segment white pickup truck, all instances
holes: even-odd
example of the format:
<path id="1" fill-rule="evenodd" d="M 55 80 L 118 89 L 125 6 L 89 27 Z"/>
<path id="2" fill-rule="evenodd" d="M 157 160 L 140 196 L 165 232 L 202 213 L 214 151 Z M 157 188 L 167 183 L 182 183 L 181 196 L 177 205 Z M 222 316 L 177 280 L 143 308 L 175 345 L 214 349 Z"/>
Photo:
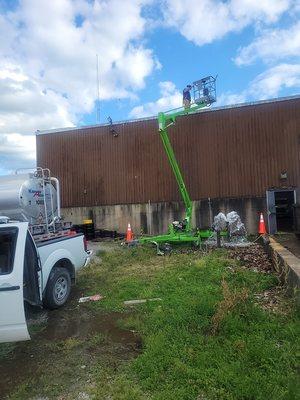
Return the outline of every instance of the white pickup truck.
<path id="1" fill-rule="evenodd" d="M 72 231 L 72 224 L 64 222 L 60 214 L 60 193 L 58 180 L 50 175 L 50 170 L 38 168 L 31 173 L 0 177 L 0 342 L 24 340 L 30 339 L 27 328 L 24 301 L 33 305 L 44 306 L 51 309 L 57 308 L 65 304 L 70 294 L 71 286 L 75 281 L 76 271 L 89 263 L 91 252 L 87 250 L 87 245 L 84 235 Z"/>
<path id="2" fill-rule="evenodd" d="M 86 247 L 85 235 L 77 234 L 35 243 L 29 231 L 27 222 L 8 222 L 0 224 L 0 342 L 24 340 L 30 339 L 25 318 L 24 301 L 34 305 L 43 305 L 51 309 L 57 308 L 65 304 L 70 294 L 71 284 L 75 282 L 76 271 L 89 262 L 90 254 Z"/>

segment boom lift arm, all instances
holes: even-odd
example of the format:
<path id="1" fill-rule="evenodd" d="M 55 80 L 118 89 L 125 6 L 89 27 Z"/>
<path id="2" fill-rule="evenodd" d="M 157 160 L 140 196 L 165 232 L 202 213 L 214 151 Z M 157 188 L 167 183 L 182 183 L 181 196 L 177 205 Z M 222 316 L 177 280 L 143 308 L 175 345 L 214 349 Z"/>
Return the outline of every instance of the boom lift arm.
<path id="1" fill-rule="evenodd" d="M 185 219 L 175 228 L 174 223 L 170 225 L 168 234 L 149 238 L 142 239 L 142 243 L 151 240 L 157 242 L 178 242 L 182 241 L 189 242 L 196 242 L 199 244 L 201 234 L 199 233 L 195 235 L 191 226 L 192 208 L 192 203 L 187 189 L 178 163 L 175 156 L 174 152 L 168 133 L 168 128 L 176 123 L 176 117 L 195 113 L 200 109 L 209 106 L 216 101 L 216 86 L 215 88 L 216 77 L 209 76 L 193 83 L 193 94 L 194 102 L 190 107 L 182 108 L 182 107 L 165 112 L 159 112 L 158 117 L 159 133 L 170 164 L 178 185 L 185 207 Z M 207 231 L 202 235 L 206 237 L 210 235 Z"/>
<path id="2" fill-rule="evenodd" d="M 190 231 L 190 227 L 192 211 L 192 203 L 187 189 L 178 163 L 173 150 L 168 133 L 168 128 L 174 124 L 178 116 L 183 115 L 194 113 L 199 109 L 205 107 L 205 105 L 198 105 L 187 110 L 174 111 L 173 113 L 169 114 L 161 112 L 158 115 L 159 126 L 159 130 L 160 136 L 162 141 L 170 164 L 177 182 L 180 192 L 182 198 L 185 205 L 185 209 L 186 231 Z"/>

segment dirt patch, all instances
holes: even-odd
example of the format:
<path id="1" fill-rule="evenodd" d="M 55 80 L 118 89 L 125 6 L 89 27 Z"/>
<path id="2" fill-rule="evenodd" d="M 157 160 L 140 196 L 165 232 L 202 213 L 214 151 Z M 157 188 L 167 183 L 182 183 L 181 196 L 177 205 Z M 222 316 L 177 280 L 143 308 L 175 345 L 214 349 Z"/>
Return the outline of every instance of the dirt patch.
<path id="1" fill-rule="evenodd" d="M 255 294 L 254 297 L 256 299 L 256 303 L 262 308 L 267 311 L 285 315 L 289 313 L 291 309 L 291 304 L 287 301 L 286 296 L 286 289 L 280 285 L 276 287 L 272 288 L 261 293 Z"/>
<path id="2" fill-rule="evenodd" d="M 256 244 L 251 245 L 251 246 L 243 248 L 238 248 L 228 251 L 229 257 L 236 260 L 241 262 L 243 267 L 255 271 L 255 272 L 270 273 L 272 272 L 273 268 L 271 261 L 268 256 L 265 252 L 262 246 Z"/>

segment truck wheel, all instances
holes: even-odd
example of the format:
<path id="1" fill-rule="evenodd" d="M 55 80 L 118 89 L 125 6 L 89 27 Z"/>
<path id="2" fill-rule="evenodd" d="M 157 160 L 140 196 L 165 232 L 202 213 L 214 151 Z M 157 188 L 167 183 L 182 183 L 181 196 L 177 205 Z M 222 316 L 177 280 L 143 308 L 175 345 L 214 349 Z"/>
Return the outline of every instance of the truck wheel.
<path id="1" fill-rule="evenodd" d="M 68 299 L 71 289 L 71 278 L 69 273 L 66 268 L 62 268 L 54 267 L 51 272 L 48 281 L 44 298 L 44 306 L 50 309 L 55 309 L 60 307 L 64 305 Z"/>

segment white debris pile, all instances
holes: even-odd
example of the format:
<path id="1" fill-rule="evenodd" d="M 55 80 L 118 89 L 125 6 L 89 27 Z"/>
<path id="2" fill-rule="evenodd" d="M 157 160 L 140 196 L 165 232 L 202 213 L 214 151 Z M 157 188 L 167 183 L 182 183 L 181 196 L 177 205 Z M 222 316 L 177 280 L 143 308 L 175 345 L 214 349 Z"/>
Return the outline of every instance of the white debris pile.
<path id="1" fill-rule="evenodd" d="M 226 218 L 228 222 L 228 229 L 229 235 L 230 237 L 237 236 L 241 236 L 245 237 L 247 233 L 246 230 L 245 226 L 242 222 L 240 216 L 234 211 L 230 212 L 226 215 Z"/>
<path id="2" fill-rule="evenodd" d="M 218 232 L 225 231 L 227 228 L 227 224 L 228 222 L 226 217 L 224 213 L 220 212 L 219 214 L 214 217 L 213 227 L 214 231 Z"/>
<path id="3" fill-rule="evenodd" d="M 217 245 L 217 233 L 227 232 L 226 236 L 222 235 L 221 240 L 221 246 L 227 247 L 238 246 L 247 246 L 251 243 L 246 239 L 247 232 L 245 226 L 242 222 L 240 217 L 236 211 L 231 211 L 226 215 L 221 212 L 214 217 L 213 228 L 214 232 L 213 236 L 208 239 L 207 242 L 208 245 Z"/>

